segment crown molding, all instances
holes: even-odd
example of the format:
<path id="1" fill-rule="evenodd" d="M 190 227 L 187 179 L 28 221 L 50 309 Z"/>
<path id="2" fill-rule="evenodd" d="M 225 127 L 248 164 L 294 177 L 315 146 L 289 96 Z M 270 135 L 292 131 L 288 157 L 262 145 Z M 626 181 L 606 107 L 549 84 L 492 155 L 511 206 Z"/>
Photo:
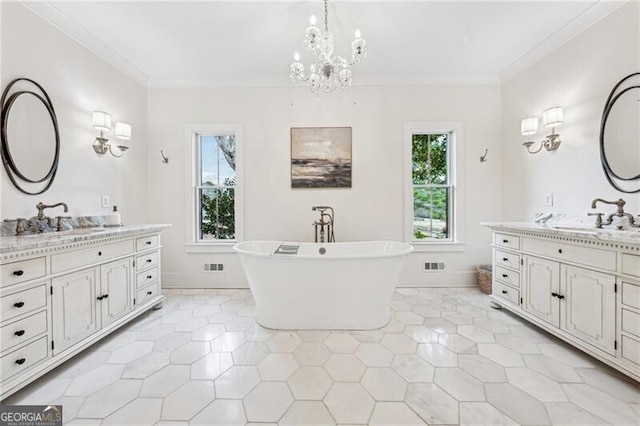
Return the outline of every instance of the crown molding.
<path id="1" fill-rule="evenodd" d="M 599 0 L 563 26 L 550 35 L 536 46 L 524 54 L 514 62 L 505 68 L 500 74 L 501 83 L 507 82 L 543 58 L 562 46 L 567 43 L 581 33 L 597 23 L 629 1 L 627 0 Z"/>
<path id="2" fill-rule="evenodd" d="M 55 27 L 111 65 L 143 86 L 147 87 L 149 77 L 131 62 L 94 35 L 79 23 L 75 21 L 47 0 L 39 1 L 18 0 L 23 6 Z"/>

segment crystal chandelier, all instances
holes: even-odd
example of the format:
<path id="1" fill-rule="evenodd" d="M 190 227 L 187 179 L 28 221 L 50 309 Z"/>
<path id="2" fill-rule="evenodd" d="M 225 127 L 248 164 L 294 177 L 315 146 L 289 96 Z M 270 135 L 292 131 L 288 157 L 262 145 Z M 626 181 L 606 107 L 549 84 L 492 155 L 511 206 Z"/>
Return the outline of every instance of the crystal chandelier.
<path id="1" fill-rule="evenodd" d="M 338 88 L 342 89 L 346 86 L 350 86 L 352 79 L 352 72 L 350 67 L 366 57 L 366 43 L 359 30 L 355 30 L 355 38 L 351 45 L 352 52 L 350 60 L 334 54 L 334 43 L 333 36 L 328 28 L 328 0 L 324 0 L 324 28 L 322 32 L 316 25 L 316 18 L 312 15 L 310 19 L 310 26 L 306 28 L 304 41 L 308 49 L 313 55 L 313 62 L 310 66 L 308 75 L 300 59 L 300 55 L 296 52 L 290 68 L 290 76 L 293 81 L 307 81 L 311 92 L 316 93 L 321 90 L 327 93 L 331 92 Z"/>

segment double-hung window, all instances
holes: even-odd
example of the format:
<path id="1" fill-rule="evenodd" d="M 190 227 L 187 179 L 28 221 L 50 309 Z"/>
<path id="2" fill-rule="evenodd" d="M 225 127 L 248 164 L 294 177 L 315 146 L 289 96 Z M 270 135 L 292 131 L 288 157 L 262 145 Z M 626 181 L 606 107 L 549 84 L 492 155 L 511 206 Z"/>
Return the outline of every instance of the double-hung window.
<path id="1" fill-rule="evenodd" d="M 190 214 L 191 242 L 197 245 L 205 245 L 209 243 L 229 243 L 239 239 L 238 235 L 241 230 L 242 219 L 239 169 L 240 165 L 239 146 L 241 135 L 239 129 L 235 126 L 200 126 L 187 129 L 191 145 L 191 185 L 190 192 L 192 193 Z"/>
<path id="2" fill-rule="evenodd" d="M 460 123 L 407 123 L 405 127 L 405 175 L 407 184 L 405 210 L 407 240 L 416 243 L 451 243 L 460 242 L 461 230 L 458 204 L 460 200 L 459 181 L 459 169 L 454 162 L 459 157 L 462 132 Z"/>

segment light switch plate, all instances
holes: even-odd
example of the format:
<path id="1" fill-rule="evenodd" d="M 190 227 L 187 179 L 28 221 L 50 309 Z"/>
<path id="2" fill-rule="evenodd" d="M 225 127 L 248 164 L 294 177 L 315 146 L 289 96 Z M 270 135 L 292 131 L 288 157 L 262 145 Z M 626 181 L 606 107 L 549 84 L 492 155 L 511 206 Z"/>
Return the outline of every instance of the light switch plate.
<path id="1" fill-rule="evenodd" d="M 101 198 L 101 206 L 102 208 L 106 208 L 110 207 L 110 199 L 108 195 L 102 195 Z"/>
<path id="2" fill-rule="evenodd" d="M 544 196 L 544 206 L 549 206 L 549 207 L 554 205 L 553 200 L 553 193 L 545 193 Z"/>

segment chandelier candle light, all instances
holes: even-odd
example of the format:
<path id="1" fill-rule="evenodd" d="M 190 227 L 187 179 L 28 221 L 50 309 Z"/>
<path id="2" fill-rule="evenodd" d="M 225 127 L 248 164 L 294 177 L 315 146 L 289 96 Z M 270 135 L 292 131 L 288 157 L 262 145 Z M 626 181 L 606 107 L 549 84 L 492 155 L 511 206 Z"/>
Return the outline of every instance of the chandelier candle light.
<path id="1" fill-rule="evenodd" d="M 306 28 L 304 41 L 308 49 L 313 55 L 313 62 L 310 66 L 308 75 L 304 66 L 300 61 L 300 56 L 297 51 L 294 55 L 294 60 L 290 67 L 290 76 L 293 81 L 306 81 L 314 94 L 322 90 L 328 94 L 338 88 L 342 89 L 346 86 L 350 86 L 352 79 L 352 72 L 350 67 L 366 57 L 366 43 L 359 30 L 355 30 L 355 38 L 351 45 L 352 52 L 350 61 L 340 56 L 334 54 L 334 43 L 333 36 L 328 28 L 328 0 L 324 0 L 324 28 L 322 32 L 316 25 L 316 18 L 312 15 L 310 19 L 310 26 Z"/>

